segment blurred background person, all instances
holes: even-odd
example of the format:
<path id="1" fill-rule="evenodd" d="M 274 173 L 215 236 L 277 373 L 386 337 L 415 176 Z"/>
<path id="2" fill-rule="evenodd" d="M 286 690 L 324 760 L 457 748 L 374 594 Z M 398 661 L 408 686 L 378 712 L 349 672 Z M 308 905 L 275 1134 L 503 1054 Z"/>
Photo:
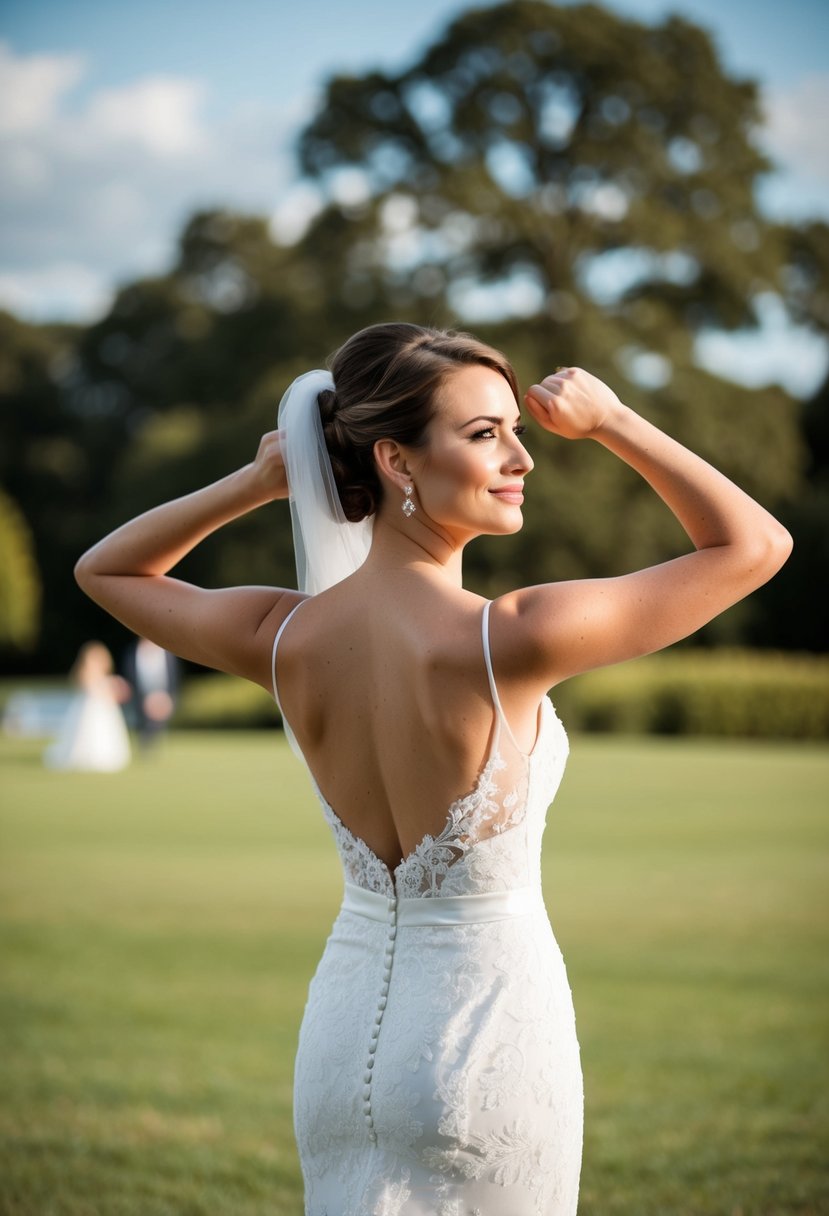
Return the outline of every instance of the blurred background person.
<path id="1" fill-rule="evenodd" d="M 114 674 L 112 654 L 102 642 L 90 641 L 82 646 L 69 676 L 78 691 L 71 701 L 61 724 L 57 737 L 44 754 L 46 767 L 62 770 L 79 770 L 108 772 L 121 770 L 129 764 L 131 757 L 129 738 L 124 717 L 120 705 L 130 694 L 126 682 Z"/>
<path id="2" fill-rule="evenodd" d="M 174 656 L 147 638 L 137 638 L 128 648 L 124 657 L 124 674 L 131 691 L 131 697 L 129 705 L 141 749 L 145 751 L 155 745 L 168 725 L 174 711 L 179 682 L 178 661 Z"/>

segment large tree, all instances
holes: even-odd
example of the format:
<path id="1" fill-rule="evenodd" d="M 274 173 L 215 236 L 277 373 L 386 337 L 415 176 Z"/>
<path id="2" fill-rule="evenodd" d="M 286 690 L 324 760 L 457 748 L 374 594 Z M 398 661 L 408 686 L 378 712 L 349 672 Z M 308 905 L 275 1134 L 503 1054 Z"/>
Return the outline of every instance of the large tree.
<path id="1" fill-rule="evenodd" d="M 474 326 L 508 348 L 524 377 L 534 379 L 561 364 L 582 364 L 609 380 L 629 401 L 733 474 L 750 491 L 772 504 L 795 489 L 801 459 L 793 404 L 782 391 L 749 392 L 705 372 L 695 360 L 696 338 L 705 328 L 744 329 L 756 324 L 755 301 L 762 292 L 777 289 L 787 239 L 757 211 L 754 185 L 768 165 L 753 139 L 760 121 L 756 87 L 726 75 L 707 33 L 677 16 L 649 27 L 594 5 L 558 7 L 538 0 L 518 0 L 461 14 L 415 64 L 398 73 L 334 78 L 299 144 L 303 169 L 319 183 L 328 204 L 306 234 L 305 248 L 326 247 L 329 294 L 352 319 L 394 314 L 464 323 L 487 303 L 491 322 Z M 672 522 L 635 480 L 586 447 L 538 443 L 540 470 L 531 482 L 526 528 L 514 550 L 514 574 L 541 579 L 610 572 L 662 557 L 680 541 Z M 479 575 L 496 587 L 504 556 L 484 541 L 472 558 Z"/>
<path id="2" fill-rule="evenodd" d="M 374 272 L 406 303 L 440 297 L 439 284 L 505 283 L 517 274 L 536 287 L 533 332 L 568 357 L 593 352 L 595 330 L 621 342 L 633 336 L 664 351 L 666 333 L 678 344 L 666 353 L 687 357 L 695 331 L 705 324 L 732 327 L 752 321 L 752 296 L 775 283 L 779 254 L 777 232 L 756 210 L 753 185 L 768 164 L 751 140 L 760 120 L 755 85 L 727 78 L 705 31 L 675 16 L 659 26 L 645 26 L 593 5 L 558 7 L 536 0 L 516 1 L 462 14 L 416 64 L 398 74 L 334 79 L 300 143 L 303 168 L 324 184 L 343 189 L 343 169 L 358 170 L 369 193 L 368 200 L 338 206 L 354 225 L 347 253 L 334 249 L 336 269 L 347 266 L 341 289 L 345 302 L 366 293 L 365 275 Z M 617 252 L 623 252 L 613 309 L 597 302 L 588 285 Z"/>

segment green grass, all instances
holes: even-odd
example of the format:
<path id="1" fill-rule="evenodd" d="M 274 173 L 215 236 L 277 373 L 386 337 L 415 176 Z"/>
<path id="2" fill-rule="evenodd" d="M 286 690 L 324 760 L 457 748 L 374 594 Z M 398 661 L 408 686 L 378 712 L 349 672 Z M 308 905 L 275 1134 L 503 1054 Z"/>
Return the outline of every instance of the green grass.
<path id="1" fill-rule="evenodd" d="M 38 745 L 2 740 L 1 881 L 0 1214 L 13 1216 L 300 1216 L 303 1202 L 290 1118 L 292 1060 L 306 989 L 339 902 L 342 883 L 333 845 L 301 771 L 279 736 L 182 733 L 167 739 L 159 755 L 121 775 L 56 775 L 40 768 Z M 826 1020 L 827 1009 L 826 822 L 829 757 L 812 746 L 595 738 L 576 739 L 569 771 L 548 822 L 544 858 L 545 893 L 574 991 L 586 1084 L 586 1133 L 580 1216 L 771 1216 L 828 1212 Z"/>

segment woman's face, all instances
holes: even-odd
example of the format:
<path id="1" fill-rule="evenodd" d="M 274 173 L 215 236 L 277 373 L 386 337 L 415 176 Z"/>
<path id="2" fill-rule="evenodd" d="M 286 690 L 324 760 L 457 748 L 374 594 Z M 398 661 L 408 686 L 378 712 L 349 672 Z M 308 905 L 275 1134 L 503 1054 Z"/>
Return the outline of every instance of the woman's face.
<path id="1" fill-rule="evenodd" d="M 486 366 L 474 365 L 457 370 L 446 380 L 440 394 L 437 411 L 427 430 L 427 447 L 412 449 L 410 463 L 417 504 L 429 518 L 461 540 L 480 534 L 510 534 L 522 528 L 523 481 L 534 465 L 519 437 L 523 430 L 518 407 L 505 378 Z"/>

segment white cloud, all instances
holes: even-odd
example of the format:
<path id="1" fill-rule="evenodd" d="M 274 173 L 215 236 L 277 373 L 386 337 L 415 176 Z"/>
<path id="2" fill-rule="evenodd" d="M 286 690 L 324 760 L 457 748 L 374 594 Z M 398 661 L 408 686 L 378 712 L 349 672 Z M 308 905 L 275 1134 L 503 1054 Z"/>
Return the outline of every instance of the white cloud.
<path id="1" fill-rule="evenodd" d="M 13 190 L 22 198 L 40 195 L 51 181 L 51 172 L 47 159 L 36 149 L 17 144 L 7 148 L 3 157 L 4 166 L 9 186 Z"/>
<path id="2" fill-rule="evenodd" d="M 125 140 L 133 142 L 152 154 L 163 157 L 203 153 L 208 147 L 207 131 L 201 125 L 199 112 L 205 93 L 204 86 L 196 81 L 157 77 L 139 81 L 122 88 L 103 91 L 93 98 L 84 121 L 89 135 L 103 144 Z"/>
<path id="3" fill-rule="evenodd" d="M 85 81 L 83 60 L 74 56 L 16 56 L 5 43 L 0 45 L 0 302 L 27 317 L 89 320 L 94 309 L 105 310 L 115 285 L 137 276 L 162 272 L 170 261 L 176 237 L 187 218 L 198 209 L 222 205 L 272 215 L 285 196 L 291 176 L 289 142 L 305 111 L 298 106 L 246 105 L 209 122 L 205 112 L 209 98 L 203 82 L 185 78 L 155 76 L 132 81 L 123 86 L 79 95 L 72 91 Z"/>
<path id="4" fill-rule="evenodd" d="M 825 133 L 825 116 L 829 110 L 829 72 L 807 74 L 789 88 L 768 88 L 763 95 L 766 123 L 760 138 L 761 146 L 771 157 L 777 170 L 761 180 L 758 193 L 759 203 L 766 213 L 782 221 L 800 221 L 826 217 L 829 212 L 829 145 Z"/>
<path id="5" fill-rule="evenodd" d="M 32 55 L 25 59 L 16 58 L 8 44 L 0 40 L 0 133 L 23 134 L 41 129 L 55 114 L 62 97 L 81 77 L 84 71 L 84 59 L 76 55 Z"/>
<path id="6" fill-rule="evenodd" d="M 826 342 L 820 335 L 790 322 L 781 301 L 769 293 L 755 302 L 760 327 L 757 331 L 732 334 L 710 331 L 702 333 L 697 339 L 695 353 L 700 364 L 715 374 L 738 381 L 751 387 L 761 387 L 771 383 L 778 383 L 794 396 L 809 397 L 826 376 L 829 359 Z"/>
<path id="7" fill-rule="evenodd" d="M 465 320 L 473 324 L 484 323 L 507 316 L 512 317 L 533 316 L 545 301 L 542 287 L 530 274 L 514 271 L 510 277 L 494 284 L 477 283 L 467 280 L 458 280 L 449 287 L 450 306 Z"/>
<path id="8" fill-rule="evenodd" d="M 101 183 L 89 200 L 88 221 L 99 238 L 111 236 L 117 240 L 120 233 L 127 229 L 135 230 L 146 225 L 150 200 L 133 184 L 123 180 L 114 180 L 108 183 Z"/>
<path id="9" fill-rule="evenodd" d="M 829 188 L 829 142 L 826 137 L 826 117 L 829 112 L 829 74 L 813 74 L 803 77 L 789 90 L 771 89 L 765 93 L 766 127 L 765 138 L 770 151 L 777 162 L 792 170 L 823 178 Z"/>
<path id="10" fill-rule="evenodd" d="M 323 203 L 320 191 L 309 184 L 300 182 L 289 190 L 271 214 L 270 223 L 270 231 L 275 240 L 287 244 L 292 244 L 301 239 L 314 219 L 322 209 Z"/>
<path id="11" fill-rule="evenodd" d="M 96 320 L 106 307 L 111 297 L 111 285 L 106 276 L 97 273 L 87 265 L 67 262 L 55 262 L 47 267 L 6 273 L 0 271 L 0 303 L 20 315 L 36 320 L 50 320 L 56 316 L 68 316 L 79 322 Z"/>

